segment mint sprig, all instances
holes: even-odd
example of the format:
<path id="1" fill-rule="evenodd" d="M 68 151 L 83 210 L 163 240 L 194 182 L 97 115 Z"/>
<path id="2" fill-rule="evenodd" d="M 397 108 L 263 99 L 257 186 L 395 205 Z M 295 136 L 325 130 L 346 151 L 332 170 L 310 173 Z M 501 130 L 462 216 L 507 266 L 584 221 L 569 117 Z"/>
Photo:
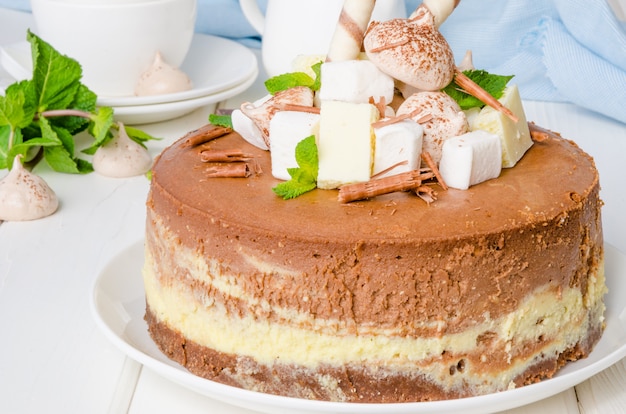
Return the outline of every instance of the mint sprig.
<path id="1" fill-rule="evenodd" d="M 300 86 L 308 87 L 315 91 L 319 90 L 321 83 L 321 79 L 320 75 L 322 62 L 320 61 L 313 65 L 311 68 L 315 75 L 315 79 L 306 73 L 302 72 L 293 72 L 281 74 L 267 79 L 264 84 L 269 93 L 273 95 L 281 91 Z"/>
<path id="2" fill-rule="evenodd" d="M 85 173 L 93 171 L 92 163 L 76 156 L 75 136 L 84 131 L 93 137 L 93 143 L 81 152 L 85 154 L 93 154 L 96 149 L 112 139 L 114 130 L 120 128 L 114 121 L 113 109 L 109 107 L 96 107 L 97 95 L 81 83 L 82 69 L 79 63 L 72 58 L 62 55 L 51 46 L 29 30 L 26 38 L 30 42 L 33 65 L 32 79 L 14 83 L 7 88 L 4 96 L 0 96 L 0 169 L 11 168 L 14 158 L 19 154 L 23 155 L 23 160 L 33 165 L 44 159 L 54 171 L 69 173 Z M 153 137 L 135 128 L 124 126 L 130 138 L 141 144 Z"/>
<path id="3" fill-rule="evenodd" d="M 514 77 L 508 76 L 492 74 L 484 70 L 467 70 L 462 72 L 496 99 L 501 98 L 508 82 Z M 465 110 L 476 107 L 481 108 L 486 104 L 477 98 L 464 92 L 453 82 L 442 90 L 458 103 L 462 110 Z"/>
<path id="4" fill-rule="evenodd" d="M 210 114 L 208 119 L 210 123 L 216 126 L 219 126 L 233 128 L 232 119 L 231 115 Z"/>
<path id="5" fill-rule="evenodd" d="M 318 152 L 315 140 L 315 136 L 311 135 L 298 143 L 295 149 L 295 157 L 299 168 L 288 168 L 288 172 L 291 177 L 290 180 L 279 184 L 272 189 L 276 194 L 286 200 L 294 198 L 316 188 L 317 184 L 318 166 Z"/>

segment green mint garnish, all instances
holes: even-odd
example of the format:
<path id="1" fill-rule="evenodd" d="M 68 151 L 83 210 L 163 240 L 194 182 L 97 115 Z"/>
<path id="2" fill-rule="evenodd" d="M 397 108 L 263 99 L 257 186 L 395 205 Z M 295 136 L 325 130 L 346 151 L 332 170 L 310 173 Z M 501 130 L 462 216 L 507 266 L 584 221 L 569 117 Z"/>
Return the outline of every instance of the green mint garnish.
<path id="1" fill-rule="evenodd" d="M 230 115 L 226 115 L 210 114 L 209 117 L 209 122 L 214 125 L 217 126 L 232 128 L 233 127 L 232 123 L 232 119 Z"/>
<path id="2" fill-rule="evenodd" d="M 311 67 L 315 75 L 315 79 L 303 72 L 294 72 L 282 74 L 268 79 L 265 82 L 265 86 L 269 93 L 273 95 L 281 91 L 300 86 L 308 87 L 315 91 L 319 90 L 321 83 L 320 74 L 320 70 L 322 62 L 320 61 L 315 64 Z"/>
<path id="3" fill-rule="evenodd" d="M 54 171 L 69 173 L 87 173 L 94 169 L 87 160 L 75 156 L 75 136 L 84 131 L 93 137 L 93 144 L 81 152 L 92 155 L 97 148 L 109 141 L 113 136 L 112 130 L 120 128 L 114 121 L 112 108 L 106 107 L 96 108 L 97 95 L 81 83 L 82 69 L 77 61 L 61 54 L 29 30 L 26 38 L 30 42 L 33 64 L 32 79 L 14 83 L 7 88 L 4 96 L 0 96 L 0 169 L 11 168 L 14 158 L 20 153 L 25 161 L 33 165 L 44 159 Z M 129 137 L 142 145 L 146 141 L 154 138 L 147 134 L 134 128 L 124 126 Z"/>
<path id="4" fill-rule="evenodd" d="M 469 70 L 462 72 L 468 77 L 481 87 L 496 99 L 501 98 L 507 84 L 514 76 L 507 76 L 491 74 L 483 70 Z M 456 101 L 463 111 L 474 107 L 482 108 L 485 104 L 480 100 L 460 90 L 454 81 L 442 90 Z"/>
<path id="5" fill-rule="evenodd" d="M 316 188 L 316 183 L 318 171 L 318 153 L 314 135 L 311 135 L 298 143 L 295 149 L 295 155 L 298 168 L 289 168 L 288 172 L 291 177 L 290 180 L 279 184 L 272 189 L 276 194 L 286 200 L 294 198 Z"/>

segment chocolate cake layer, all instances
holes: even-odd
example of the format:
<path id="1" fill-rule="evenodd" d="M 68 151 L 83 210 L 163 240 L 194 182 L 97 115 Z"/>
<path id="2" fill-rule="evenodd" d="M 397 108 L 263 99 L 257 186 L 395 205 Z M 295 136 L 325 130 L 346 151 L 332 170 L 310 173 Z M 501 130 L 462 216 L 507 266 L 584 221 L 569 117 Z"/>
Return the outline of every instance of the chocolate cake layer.
<path id="1" fill-rule="evenodd" d="M 155 164 L 148 206 L 145 279 L 151 329 L 157 343 L 164 347 L 167 341 L 158 332 L 171 332 L 198 346 L 198 358 L 212 348 L 216 354 L 242 358 L 277 374 L 288 367 L 299 367 L 327 381 L 340 381 L 328 372 L 371 372 L 380 366 L 402 378 L 422 378 L 433 389 L 410 400 L 429 400 L 497 391 L 551 375 L 561 359 L 586 355 L 602 331 L 604 282 L 598 175 L 592 159 L 572 143 L 554 134 L 532 146 L 515 168 L 504 170 L 500 177 L 463 191 L 438 189 L 437 201 L 429 205 L 411 193 L 396 193 L 348 204 L 338 203 L 336 190 L 315 190 L 292 200 L 281 200 L 270 189 L 279 182 L 272 177 L 268 153 L 246 143 L 236 132 L 200 146 L 188 146 L 183 139 L 164 151 Z M 239 149 L 252 157 L 250 178 L 207 178 L 209 164 L 201 162 L 199 153 L 205 149 Z M 242 371 L 232 383 L 246 388 L 256 381 L 242 381 Z M 380 389 L 379 378 L 369 378 L 372 390 Z M 317 390 L 309 398 L 334 399 Z M 377 401 L 391 401 L 401 397 L 381 395 Z M 266 391 L 289 395 L 298 394 L 294 391 Z"/>

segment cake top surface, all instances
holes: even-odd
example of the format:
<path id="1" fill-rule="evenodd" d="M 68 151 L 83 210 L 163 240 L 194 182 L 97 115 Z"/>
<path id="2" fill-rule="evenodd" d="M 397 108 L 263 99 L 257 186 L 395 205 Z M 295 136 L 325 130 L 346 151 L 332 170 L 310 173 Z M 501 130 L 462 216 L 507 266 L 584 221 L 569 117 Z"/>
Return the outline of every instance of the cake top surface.
<path id="1" fill-rule="evenodd" d="M 515 168 L 505 169 L 499 177 L 464 190 L 449 189 L 444 191 L 437 185 L 432 186 L 437 192 L 437 201 L 428 204 L 411 192 L 398 192 L 350 203 L 340 203 L 337 199 L 337 191 L 316 189 L 291 200 L 284 200 L 271 191 L 280 181 L 272 177 L 269 153 L 251 145 L 234 132 L 196 147 L 187 145 L 180 139 L 161 154 L 153 168 L 152 191 L 171 199 L 180 211 L 197 214 L 198 223 L 219 221 L 223 226 L 256 228 L 267 233 L 295 235 L 300 238 L 315 240 L 337 240 L 360 239 L 364 240 L 431 239 L 455 237 L 470 237 L 477 234 L 495 233 L 513 229 L 526 224 L 546 222 L 573 208 L 599 184 L 599 177 L 592 158 L 573 143 L 553 133 L 531 147 Z M 212 149 L 239 149 L 251 157 L 258 170 L 248 178 L 208 178 L 206 172 L 211 165 L 201 161 L 200 152 L 208 147 Z"/>

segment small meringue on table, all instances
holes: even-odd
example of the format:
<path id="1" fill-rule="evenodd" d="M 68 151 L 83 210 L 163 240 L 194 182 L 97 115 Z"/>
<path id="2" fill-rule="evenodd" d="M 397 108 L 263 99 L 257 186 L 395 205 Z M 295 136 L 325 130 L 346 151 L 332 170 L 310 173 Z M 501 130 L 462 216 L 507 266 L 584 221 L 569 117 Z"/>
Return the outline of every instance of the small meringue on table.
<path id="1" fill-rule="evenodd" d="M 11 171 L 0 182 L 0 221 L 4 220 L 9 221 L 22 221 L 39 219 L 53 214 L 58 208 L 58 200 L 55 193 L 42 178 L 32 173 L 24 168 L 21 162 L 21 154 L 15 157 Z"/>
<path id="2" fill-rule="evenodd" d="M 143 72 L 140 77 L 135 88 L 135 96 L 146 96 L 159 95 L 186 91 L 192 89 L 192 83 L 189 77 L 181 70 L 168 64 L 163 58 L 160 52 L 158 51 L 150 68 Z"/>

